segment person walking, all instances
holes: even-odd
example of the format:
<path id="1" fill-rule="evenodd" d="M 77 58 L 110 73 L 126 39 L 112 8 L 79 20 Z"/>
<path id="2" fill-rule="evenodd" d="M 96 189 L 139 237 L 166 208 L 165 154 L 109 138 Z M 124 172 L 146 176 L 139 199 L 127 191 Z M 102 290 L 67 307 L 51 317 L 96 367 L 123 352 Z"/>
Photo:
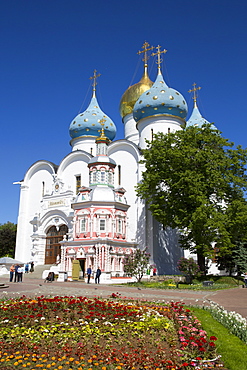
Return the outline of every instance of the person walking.
<path id="1" fill-rule="evenodd" d="M 99 283 L 97 284 L 99 284 L 100 280 L 101 271 L 99 267 L 99 265 L 96 272 L 95 280 L 95 284 Z"/>
<path id="2" fill-rule="evenodd" d="M 87 282 L 89 285 L 90 281 L 90 280 L 92 272 L 91 266 L 90 265 L 87 269 L 87 277 L 88 277 Z"/>
<path id="3" fill-rule="evenodd" d="M 34 272 L 34 264 L 33 260 L 30 264 L 30 271 L 31 273 Z"/>
<path id="4" fill-rule="evenodd" d="M 15 267 L 13 263 L 10 268 L 10 282 L 14 281 L 13 280 L 15 269 Z"/>
<path id="5" fill-rule="evenodd" d="M 25 273 L 29 273 L 29 265 L 27 262 L 25 265 Z"/>

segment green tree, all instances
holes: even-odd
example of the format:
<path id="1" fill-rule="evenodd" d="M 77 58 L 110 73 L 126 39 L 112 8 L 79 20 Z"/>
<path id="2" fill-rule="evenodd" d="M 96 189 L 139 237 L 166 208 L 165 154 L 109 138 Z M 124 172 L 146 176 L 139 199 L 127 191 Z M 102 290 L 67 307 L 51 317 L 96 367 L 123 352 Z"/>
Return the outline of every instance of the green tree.
<path id="1" fill-rule="evenodd" d="M 236 272 L 240 275 L 247 271 L 247 202 L 243 199 L 237 199 L 232 202 L 227 208 L 226 212 L 227 216 L 227 227 L 233 247 L 229 252 L 222 256 L 217 256 L 217 262 L 220 269 L 226 269 L 230 275 L 234 272 Z"/>
<path id="2" fill-rule="evenodd" d="M 150 254 L 148 254 L 145 248 L 142 252 L 139 248 L 134 251 L 134 252 L 127 256 L 125 258 L 123 262 L 124 266 L 124 272 L 128 275 L 136 278 L 138 282 L 140 282 L 143 276 L 145 271 L 146 271 L 149 264 Z"/>
<path id="3" fill-rule="evenodd" d="M 0 224 L 0 257 L 7 256 L 14 258 L 15 250 L 16 239 L 17 225 L 10 222 L 8 222 L 4 224 Z"/>
<path id="4" fill-rule="evenodd" d="M 200 269 L 199 265 L 195 262 L 193 258 L 186 258 L 182 257 L 179 261 L 178 263 L 178 267 L 179 271 L 183 273 L 186 277 L 186 279 L 189 284 L 193 283 L 192 282 L 193 277 L 199 276 L 200 274 Z"/>
<path id="5" fill-rule="evenodd" d="M 146 169 L 143 173 L 143 181 L 137 185 L 137 194 L 146 201 L 154 217 L 166 227 L 178 228 L 181 232 L 180 241 L 181 247 L 197 252 L 200 269 L 205 272 L 205 257 L 212 258 L 215 245 L 218 249 L 218 254 L 222 256 L 229 252 L 234 246 L 233 240 L 230 233 L 231 229 L 231 219 L 230 206 L 236 201 L 235 210 L 237 214 L 241 204 L 245 204 L 244 195 L 247 185 L 247 177 L 245 171 L 245 166 L 247 162 L 247 150 L 239 146 L 233 150 L 234 144 L 223 138 L 218 130 L 212 129 L 211 125 L 205 125 L 200 128 L 191 126 L 183 130 L 168 134 L 158 133 L 152 142 L 147 142 L 148 146 L 143 152 L 143 160 L 140 162 L 145 164 Z"/>

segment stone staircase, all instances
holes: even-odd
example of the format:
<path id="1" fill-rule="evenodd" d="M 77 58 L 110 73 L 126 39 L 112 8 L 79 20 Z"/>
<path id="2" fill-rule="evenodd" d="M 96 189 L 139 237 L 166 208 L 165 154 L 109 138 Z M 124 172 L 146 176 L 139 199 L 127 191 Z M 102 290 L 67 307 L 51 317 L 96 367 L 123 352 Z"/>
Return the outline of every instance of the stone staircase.
<path id="1" fill-rule="evenodd" d="M 33 279 L 42 278 L 43 271 L 45 270 L 49 270 L 52 265 L 51 264 L 47 264 L 45 265 L 40 265 L 34 266 L 34 272 L 30 273 L 25 273 L 24 276 L 25 279 Z"/>

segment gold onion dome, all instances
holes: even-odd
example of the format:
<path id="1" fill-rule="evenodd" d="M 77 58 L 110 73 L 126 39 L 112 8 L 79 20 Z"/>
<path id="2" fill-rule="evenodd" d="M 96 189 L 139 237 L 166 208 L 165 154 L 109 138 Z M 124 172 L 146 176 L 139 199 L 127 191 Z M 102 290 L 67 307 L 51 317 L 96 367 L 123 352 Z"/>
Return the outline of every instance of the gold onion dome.
<path id="1" fill-rule="evenodd" d="M 131 86 L 126 90 L 121 99 L 120 104 L 120 114 L 122 118 L 131 113 L 132 113 L 134 105 L 139 98 L 145 91 L 149 90 L 153 83 L 150 79 L 147 72 L 147 68 L 144 68 L 144 73 L 140 81 L 137 83 Z"/>

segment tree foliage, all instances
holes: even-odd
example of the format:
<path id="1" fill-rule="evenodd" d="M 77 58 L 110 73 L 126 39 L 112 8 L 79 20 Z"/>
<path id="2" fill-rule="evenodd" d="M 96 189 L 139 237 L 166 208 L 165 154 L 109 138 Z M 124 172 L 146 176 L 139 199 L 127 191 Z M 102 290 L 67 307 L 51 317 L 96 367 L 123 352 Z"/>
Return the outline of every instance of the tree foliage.
<path id="1" fill-rule="evenodd" d="M 143 151 L 143 158 L 141 162 L 145 164 L 146 169 L 143 173 L 143 181 L 137 185 L 137 194 L 147 202 L 154 217 L 166 227 L 178 228 L 181 232 L 180 245 L 184 248 L 198 253 L 199 256 L 212 257 L 214 250 L 214 246 L 217 246 L 219 255 L 223 255 L 229 252 L 234 246 L 237 238 L 246 238 L 246 229 L 247 205 L 244 195 L 247 185 L 247 177 L 245 171 L 245 166 L 247 162 L 247 150 L 239 146 L 233 150 L 233 143 L 222 137 L 220 132 L 211 128 L 211 125 L 205 125 L 201 128 L 192 126 L 166 135 L 162 133 L 155 134 L 153 142 L 148 142 L 148 148 Z M 241 233 L 233 230 L 238 223 Z"/>
<path id="2" fill-rule="evenodd" d="M 10 222 L 8 222 L 4 224 L 0 224 L 0 257 L 7 256 L 14 258 L 15 251 L 16 235 L 17 229 L 17 225 Z"/>
<path id="3" fill-rule="evenodd" d="M 129 255 L 125 257 L 123 264 L 124 264 L 124 272 L 128 275 L 136 278 L 138 282 L 140 282 L 143 276 L 145 271 L 146 271 L 149 264 L 150 254 L 148 254 L 145 248 L 142 252 L 139 248 Z"/>
<path id="4" fill-rule="evenodd" d="M 179 261 L 178 264 L 178 268 L 180 272 L 181 272 L 187 277 L 189 281 L 187 282 L 191 283 L 192 282 L 192 278 L 200 275 L 200 268 L 193 258 L 186 258 L 182 257 Z"/>

